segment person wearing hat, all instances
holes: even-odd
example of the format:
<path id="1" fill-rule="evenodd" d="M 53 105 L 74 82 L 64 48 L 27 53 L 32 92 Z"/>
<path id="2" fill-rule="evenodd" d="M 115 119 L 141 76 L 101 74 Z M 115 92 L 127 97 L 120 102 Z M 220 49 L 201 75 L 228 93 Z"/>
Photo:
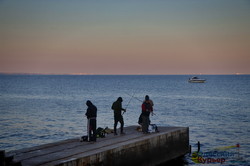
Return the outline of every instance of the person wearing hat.
<path id="1" fill-rule="evenodd" d="M 87 127 L 88 125 L 87 129 L 88 127 L 88 141 L 92 141 L 96 142 L 96 123 L 97 111 L 97 107 L 95 105 L 94 106 L 92 102 L 88 100 L 86 103 L 86 104 L 88 107 L 85 115 L 87 116 L 88 122 Z"/>
<path id="2" fill-rule="evenodd" d="M 146 95 L 141 107 L 142 107 L 141 119 L 142 123 L 142 131 L 144 134 L 148 133 L 148 129 L 150 122 L 149 116 L 151 112 L 153 116 L 153 105 L 154 105 L 152 100 L 150 100 L 148 95 Z"/>
<path id="3" fill-rule="evenodd" d="M 126 109 L 122 108 L 122 104 L 123 100 L 120 96 L 112 105 L 111 109 L 114 110 L 114 135 L 117 135 L 117 131 L 116 128 L 119 121 L 121 126 L 120 129 L 121 134 L 126 134 L 123 132 L 124 122 L 122 114 L 122 111 L 126 112 Z"/>

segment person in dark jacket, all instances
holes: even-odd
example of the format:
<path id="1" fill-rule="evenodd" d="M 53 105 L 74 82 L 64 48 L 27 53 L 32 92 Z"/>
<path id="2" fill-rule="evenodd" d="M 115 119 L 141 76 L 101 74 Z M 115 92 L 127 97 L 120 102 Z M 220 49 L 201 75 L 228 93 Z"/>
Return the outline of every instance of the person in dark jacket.
<path id="1" fill-rule="evenodd" d="M 124 122 L 122 114 L 122 111 L 126 112 L 126 109 L 122 108 L 122 105 L 123 99 L 120 97 L 117 99 L 118 100 L 113 103 L 111 108 L 114 110 L 114 135 L 117 135 L 117 131 L 116 128 L 119 121 L 121 125 L 120 130 L 121 134 L 126 134 L 123 132 Z"/>
<path id="2" fill-rule="evenodd" d="M 141 119 L 142 121 L 142 131 L 144 134 L 148 133 L 148 129 L 150 122 L 149 116 L 151 112 L 153 115 L 153 101 L 149 99 L 149 97 L 150 96 L 146 95 L 141 107 L 142 107 Z"/>
<path id="3" fill-rule="evenodd" d="M 94 106 L 92 102 L 88 100 L 86 103 L 86 104 L 88 107 L 85 115 L 87 116 L 88 122 L 88 141 L 92 141 L 96 142 L 96 125 L 97 109 L 95 105 Z"/>

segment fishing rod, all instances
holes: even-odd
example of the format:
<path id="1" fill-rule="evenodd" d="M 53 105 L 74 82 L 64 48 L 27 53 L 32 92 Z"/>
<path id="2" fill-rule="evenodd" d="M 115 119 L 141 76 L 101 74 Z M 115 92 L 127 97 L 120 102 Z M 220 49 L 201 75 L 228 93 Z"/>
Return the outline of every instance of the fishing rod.
<path id="1" fill-rule="evenodd" d="M 135 93 L 132 95 L 129 94 L 125 92 L 124 93 L 131 97 L 127 106 L 128 106 L 132 98 L 136 99 L 141 102 L 143 103 L 144 101 L 134 96 L 135 94 Z M 152 114 L 152 116 L 157 114 L 153 113 L 155 112 L 150 113 Z"/>
<path id="2" fill-rule="evenodd" d="M 135 94 L 131 95 L 127 93 L 125 91 L 124 93 L 131 97 L 131 99 L 134 98 L 141 102 L 144 102 L 138 98 L 133 95 Z"/>
<path id="3" fill-rule="evenodd" d="M 131 97 L 128 103 L 125 108 L 125 110 L 127 109 L 131 101 L 134 96 L 136 91 L 135 91 Z M 125 112 L 125 111 L 121 114 L 123 115 Z"/>

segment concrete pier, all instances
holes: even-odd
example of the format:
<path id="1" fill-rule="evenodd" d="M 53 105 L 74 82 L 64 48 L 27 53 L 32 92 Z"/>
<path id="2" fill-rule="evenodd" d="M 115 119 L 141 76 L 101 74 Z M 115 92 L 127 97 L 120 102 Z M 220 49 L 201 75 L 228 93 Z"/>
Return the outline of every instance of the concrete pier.
<path id="1" fill-rule="evenodd" d="M 96 143 L 84 142 L 80 142 L 78 138 L 70 139 L 53 143 L 5 153 L 6 157 L 13 157 L 12 163 L 17 165 L 30 166 L 42 166 L 46 165 L 57 166 L 110 166 L 145 165 L 146 166 L 156 165 L 176 158 L 184 155 L 189 152 L 189 129 L 186 127 L 158 127 L 160 132 L 156 133 L 144 134 L 136 130 L 137 126 L 129 126 L 123 130 L 127 133 L 124 135 L 120 135 L 114 136 L 113 134 L 109 134 L 104 138 L 98 138 Z"/>

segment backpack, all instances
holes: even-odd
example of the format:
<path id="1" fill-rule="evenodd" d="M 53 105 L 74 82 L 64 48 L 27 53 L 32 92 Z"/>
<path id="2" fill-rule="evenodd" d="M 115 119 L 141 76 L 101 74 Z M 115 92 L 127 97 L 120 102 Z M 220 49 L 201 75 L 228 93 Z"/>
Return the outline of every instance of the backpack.
<path id="1" fill-rule="evenodd" d="M 98 129 L 97 127 L 96 134 L 97 138 L 105 138 L 105 130 L 103 128 L 99 127 Z"/>
<path id="2" fill-rule="evenodd" d="M 150 103 L 144 102 L 143 105 L 145 106 L 145 110 L 142 110 L 142 114 L 146 116 L 149 116 L 150 114 L 151 109 L 152 111 L 152 107 Z"/>
<path id="3" fill-rule="evenodd" d="M 151 104 L 147 102 L 144 102 L 146 109 L 147 110 L 151 110 Z"/>

